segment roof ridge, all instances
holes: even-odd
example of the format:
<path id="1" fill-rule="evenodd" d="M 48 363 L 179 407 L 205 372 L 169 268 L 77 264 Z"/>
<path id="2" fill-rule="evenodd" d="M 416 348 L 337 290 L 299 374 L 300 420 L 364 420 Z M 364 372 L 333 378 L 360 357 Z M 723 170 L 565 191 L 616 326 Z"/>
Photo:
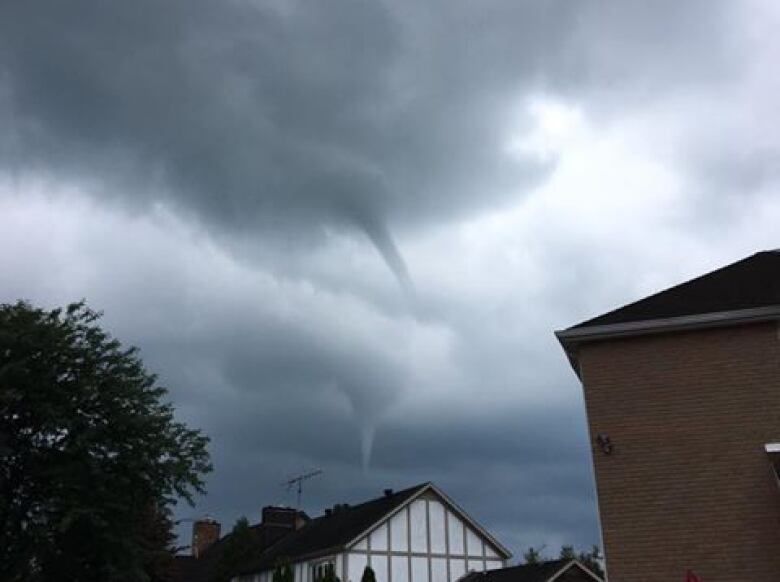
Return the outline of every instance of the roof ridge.
<path id="1" fill-rule="evenodd" d="M 346 510 L 353 510 L 361 508 L 368 504 L 382 500 L 399 496 L 404 495 L 430 485 L 433 484 L 429 481 L 424 483 L 423 483 L 397 491 L 393 491 L 390 495 L 383 495 L 372 498 L 353 505 L 354 504 L 347 504 Z M 326 514 L 319 517 L 332 517 L 333 514 L 329 515 Z"/>

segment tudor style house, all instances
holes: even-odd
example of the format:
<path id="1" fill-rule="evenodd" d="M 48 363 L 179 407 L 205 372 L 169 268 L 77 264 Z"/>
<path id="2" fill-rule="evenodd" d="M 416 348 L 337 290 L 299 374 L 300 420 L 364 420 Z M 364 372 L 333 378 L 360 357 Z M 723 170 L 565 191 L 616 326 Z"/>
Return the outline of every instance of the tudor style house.
<path id="1" fill-rule="evenodd" d="M 780 314 L 780 251 L 759 253 L 715 271 L 556 333 L 583 387 L 589 425 L 608 581 L 613 582 L 683 582 L 687 576 L 707 582 L 777 582 L 780 578 Z"/>
<path id="2" fill-rule="evenodd" d="M 343 582 L 360 582 L 365 566 L 371 566 L 378 582 L 455 582 L 469 572 L 480 572 L 503 567 L 512 554 L 446 495 L 430 482 L 400 491 L 385 490 L 381 497 L 355 505 L 339 504 L 328 510 L 320 517 L 312 519 L 294 509 L 268 507 L 263 510 L 263 522 L 253 527 L 259 540 L 257 554 L 241 568 L 236 582 L 271 582 L 273 570 L 282 561 L 292 566 L 294 582 L 317 582 L 330 567 Z M 213 534 L 199 537 L 213 540 L 209 547 L 192 547 L 199 557 L 182 559 L 179 579 L 183 582 L 198 582 L 209 578 L 208 570 L 214 568 L 225 539 L 214 541 L 213 524 L 208 524 Z"/>

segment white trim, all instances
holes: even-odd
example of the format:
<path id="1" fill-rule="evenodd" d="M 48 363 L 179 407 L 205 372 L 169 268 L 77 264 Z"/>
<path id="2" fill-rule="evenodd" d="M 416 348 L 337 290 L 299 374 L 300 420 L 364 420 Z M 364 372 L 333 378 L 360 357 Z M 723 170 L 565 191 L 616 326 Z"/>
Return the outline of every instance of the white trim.
<path id="1" fill-rule="evenodd" d="M 574 559 L 566 564 L 557 572 L 546 581 L 549 582 L 553 582 L 564 574 L 574 566 L 578 567 L 595 581 L 598 582 L 603 582 L 602 579 L 576 559 Z"/>
<path id="2" fill-rule="evenodd" d="M 582 341 L 599 337 L 612 337 L 622 335 L 636 335 L 643 333 L 685 329 L 685 328 L 726 325 L 776 319 L 780 319 L 780 305 L 756 308 L 715 312 L 655 319 L 634 321 L 615 324 L 597 325 L 571 328 L 554 332 L 561 339 Z"/>
<path id="3" fill-rule="evenodd" d="M 780 316 L 780 306 L 774 306 L 715 312 L 612 324 L 575 327 L 553 332 L 564 349 L 577 376 L 581 377 L 577 357 L 575 352 L 578 344 L 589 341 L 681 331 L 711 328 L 779 320 Z"/>
<path id="4" fill-rule="evenodd" d="M 780 454 L 780 443 L 769 443 L 765 444 L 765 450 L 767 454 Z"/>
<path id="5" fill-rule="evenodd" d="M 472 554 L 468 555 L 460 553 L 455 554 L 451 553 L 437 552 L 411 551 L 395 550 L 391 551 L 385 550 L 370 550 L 371 555 L 384 555 L 400 557 L 403 556 L 429 557 L 436 558 L 444 558 L 449 557 L 453 559 L 470 558 L 477 561 L 482 560 L 483 556 L 476 554 Z M 346 552 L 362 555 L 368 555 L 369 551 L 365 550 L 347 549 Z M 492 558 L 485 558 L 489 561 L 500 561 L 504 558 L 497 556 Z"/>
<path id="6" fill-rule="evenodd" d="M 449 538 L 449 513 L 450 513 L 446 507 L 444 507 L 444 532 L 445 554 L 447 555 L 446 564 L 446 577 L 448 582 L 452 582 L 451 567 L 450 547 Z"/>
<path id="7" fill-rule="evenodd" d="M 428 582 L 433 582 L 431 551 L 432 553 L 430 518 L 430 500 L 426 498 L 424 501 L 425 503 L 425 516 L 426 538 L 428 577 Z"/>
<path id="8" fill-rule="evenodd" d="M 472 518 L 450 498 L 446 494 L 430 482 L 429 486 L 432 491 L 442 498 L 446 505 L 449 505 L 451 509 L 473 527 L 484 538 L 482 541 L 484 545 L 485 538 L 498 550 L 500 554 L 504 554 L 504 559 L 508 559 L 512 557 L 512 553 L 480 525 L 477 521 Z M 464 547 L 464 552 L 468 549 Z"/>
<path id="9" fill-rule="evenodd" d="M 316 578 L 315 574 L 318 567 L 324 564 L 329 564 L 332 566 L 334 575 L 337 575 L 337 565 L 339 554 L 330 554 L 308 562 L 308 578 L 309 582 L 316 582 Z"/>
<path id="10" fill-rule="evenodd" d="M 769 459 L 771 471 L 777 485 L 780 487 L 780 443 L 768 443 L 763 446 Z"/>
<path id="11" fill-rule="evenodd" d="M 382 524 L 404 508 L 410 506 L 412 502 L 427 492 L 432 492 L 440 498 L 449 509 L 464 521 L 472 526 L 483 538 L 488 540 L 498 551 L 499 554 L 503 554 L 504 559 L 511 559 L 512 553 L 483 528 L 481 525 L 472 518 L 451 499 L 432 483 L 428 482 L 419 488 L 419 490 L 409 497 L 402 503 L 391 510 L 343 546 L 345 550 L 351 550 L 354 545 Z"/>

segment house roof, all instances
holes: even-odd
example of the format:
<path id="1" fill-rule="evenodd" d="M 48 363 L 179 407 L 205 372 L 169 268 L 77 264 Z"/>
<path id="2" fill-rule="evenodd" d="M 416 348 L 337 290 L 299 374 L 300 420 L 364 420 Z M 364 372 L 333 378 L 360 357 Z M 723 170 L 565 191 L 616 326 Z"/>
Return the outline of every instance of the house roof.
<path id="1" fill-rule="evenodd" d="M 252 573 L 273 568 L 279 560 L 295 561 L 305 558 L 320 556 L 338 552 L 356 542 L 387 518 L 425 492 L 432 491 L 452 510 L 464 519 L 493 545 L 500 554 L 507 558 L 511 557 L 511 553 L 443 493 L 430 482 L 427 482 L 353 506 L 343 505 L 331 513 L 309 521 L 305 526 L 286 536 L 241 569 L 241 573 Z"/>
<path id="2" fill-rule="evenodd" d="M 310 520 L 297 530 L 273 527 L 273 531 L 264 532 L 269 526 L 260 524 L 252 527 L 259 535 L 256 555 L 238 569 L 238 574 L 248 574 L 273 569 L 279 561 L 294 561 L 337 553 L 359 540 L 390 516 L 428 490 L 440 497 L 447 506 L 463 518 L 492 544 L 507 559 L 512 554 L 429 481 L 397 492 L 389 492 L 382 496 L 356 505 L 343 504 L 317 518 Z M 187 557 L 178 557 L 181 582 L 205 582 L 212 577 L 229 535 L 222 538 L 206 550 L 198 560 Z"/>
<path id="3" fill-rule="evenodd" d="M 197 558 L 187 555 L 179 555 L 175 556 L 173 579 L 180 582 L 211 582 L 215 575 L 221 558 L 230 538 L 231 534 L 227 534 L 212 544 Z M 260 554 L 282 538 L 290 533 L 290 528 L 272 524 L 257 524 L 251 527 L 253 534 L 257 553 Z"/>
<path id="4" fill-rule="evenodd" d="M 416 486 L 371 500 L 354 506 L 344 505 L 332 512 L 311 520 L 301 528 L 287 535 L 241 569 L 242 573 L 249 573 L 273 568 L 279 559 L 293 560 L 306 556 L 315 556 L 329 553 L 347 545 L 387 515 L 399 508 L 406 502 L 429 486 L 428 482 Z"/>
<path id="5" fill-rule="evenodd" d="M 472 572 L 461 578 L 460 582 L 552 582 L 571 569 L 579 569 L 586 577 L 597 582 L 601 582 L 600 578 L 575 560 L 569 559 L 560 559 L 533 564 L 529 564 L 490 570 L 483 572 Z"/>
<path id="6" fill-rule="evenodd" d="M 780 305 L 780 250 L 763 251 L 721 268 L 573 326 L 579 328 L 676 317 L 699 314 L 741 310 Z"/>
<path id="7" fill-rule="evenodd" d="M 572 349 L 577 343 L 610 337 L 634 335 L 676 330 L 727 325 L 773 319 L 780 319 L 780 249 L 760 252 L 746 258 L 588 320 L 556 333 L 573 362 L 576 358 Z"/>

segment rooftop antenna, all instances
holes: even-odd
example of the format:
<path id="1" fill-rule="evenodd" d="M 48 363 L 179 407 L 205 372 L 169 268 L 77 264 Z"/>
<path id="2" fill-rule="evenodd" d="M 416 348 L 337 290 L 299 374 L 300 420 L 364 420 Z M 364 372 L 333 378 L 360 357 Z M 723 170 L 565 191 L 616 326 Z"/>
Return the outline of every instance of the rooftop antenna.
<path id="1" fill-rule="evenodd" d="M 302 487 L 303 481 L 310 479 L 323 473 L 322 469 L 313 471 L 296 476 L 282 483 L 283 486 L 286 486 L 288 491 L 297 486 L 297 501 L 296 510 L 300 510 L 301 505 Z"/>

